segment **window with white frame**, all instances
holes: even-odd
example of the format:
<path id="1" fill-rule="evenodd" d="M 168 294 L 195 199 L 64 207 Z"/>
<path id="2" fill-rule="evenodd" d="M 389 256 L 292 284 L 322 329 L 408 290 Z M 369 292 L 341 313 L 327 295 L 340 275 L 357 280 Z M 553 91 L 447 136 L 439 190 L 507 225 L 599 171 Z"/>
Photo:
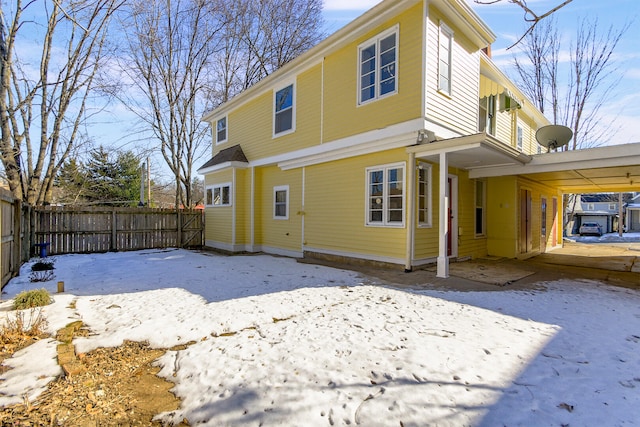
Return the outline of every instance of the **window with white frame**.
<path id="1" fill-rule="evenodd" d="M 593 203 L 587 203 L 586 208 L 586 210 L 595 210 L 595 204 Z"/>
<path id="2" fill-rule="evenodd" d="M 359 48 L 359 82 L 358 86 L 359 92 L 358 99 L 360 104 L 362 104 L 397 92 L 397 57 L 398 28 L 396 27 L 391 30 L 385 32 L 361 45 Z"/>
<path id="3" fill-rule="evenodd" d="M 618 205 L 614 203 L 610 203 L 609 205 L 609 209 L 610 211 L 614 211 L 617 210 Z"/>
<path id="4" fill-rule="evenodd" d="M 404 226 L 404 208 L 405 204 L 404 191 L 404 182 L 405 178 L 404 165 L 398 164 L 385 166 L 366 168 L 367 180 L 367 190 L 366 225 L 391 226 Z"/>
<path id="5" fill-rule="evenodd" d="M 475 183 L 475 236 L 485 236 L 486 220 L 486 182 L 482 180 L 476 180 Z"/>
<path id="6" fill-rule="evenodd" d="M 219 206 L 230 206 L 232 202 L 231 197 L 231 183 L 225 183 L 221 184 L 218 184 L 207 187 L 205 191 L 205 202 L 206 206 L 218 207 Z"/>
<path id="7" fill-rule="evenodd" d="M 294 130 L 295 112 L 294 84 L 290 84 L 274 93 L 274 135 L 283 134 L 281 133 L 289 132 Z"/>
<path id="8" fill-rule="evenodd" d="M 490 95 L 480 99 L 479 108 L 479 125 L 478 127 L 480 132 L 486 131 L 489 134 L 495 136 L 496 128 L 496 95 Z"/>
<path id="9" fill-rule="evenodd" d="M 219 144 L 227 141 L 227 117 L 224 117 L 219 119 L 216 122 L 216 143 Z"/>
<path id="10" fill-rule="evenodd" d="M 448 26 L 443 23 L 440 24 L 439 39 L 439 59 L 438 72 L 439 76 L 438 85 L 439 90 L 448 94 L 451 94 L 451 83 L 452 69 L 451 71 L 452 59 L 453 31 Z"/>
<path id="11" fill-rule="evenodd" d="M 522 126 L 518 125 L 517 127 L 516 138 L 516 147 L 518 151 L 522 152 L 523 150 L 523 130 Z"/>
<path id="12" fill-rule="evenodd" d="M 274 219 L 281 219 L 285 220 L 289 218 L 289 186 L 287 185 L 285 186 L 276 186 L 273 191 L 274 197 Z"/>
<path id="13" fill-rule="evenodd" d="M 418 225 L 424 227 L 430 227 L 432 224 L 432 175 L 432 168 L 430 164 L 421 162 L 418 165 L 418 171 L 417 175 L 418 183 L 418 188 L 417 195 L 418 199 L 417 203 L 418 215 Z"/>

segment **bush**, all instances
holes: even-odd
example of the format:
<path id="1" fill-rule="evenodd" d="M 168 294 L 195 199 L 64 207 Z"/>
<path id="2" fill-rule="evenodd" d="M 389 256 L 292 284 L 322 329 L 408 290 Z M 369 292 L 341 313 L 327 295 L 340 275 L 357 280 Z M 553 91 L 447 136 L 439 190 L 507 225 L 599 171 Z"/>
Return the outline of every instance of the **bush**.
<path id="1" fill-rule="evenodd" d="M 31 282 L 40 282 L 47 281 L 53 279 L 54 275 L 53 271 L 55 267 L 54 266 L 54 260 L 42 260 L 33 264 L 31 268 L 31 273 L 29 277 Z"/>
<path id="2" fill-rule="evenodd" d="M 52 303 L 53 301 L 46 289 L 42 288 L 37 290 L 24 291 L 20 293 L 15 297 L 14 302 L 14 309 L 20 310 L 29 308 L 38 307 L 44 306 Z"/>

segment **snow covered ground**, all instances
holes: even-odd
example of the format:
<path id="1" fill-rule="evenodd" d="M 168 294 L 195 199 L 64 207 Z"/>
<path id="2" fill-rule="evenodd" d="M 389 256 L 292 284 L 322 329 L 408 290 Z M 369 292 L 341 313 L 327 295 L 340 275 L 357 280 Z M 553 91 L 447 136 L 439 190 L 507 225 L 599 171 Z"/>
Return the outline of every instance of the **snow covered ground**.
<path id="1" fill-rule="evenodd" d="M 58 281 L 64 281 L 66 293 L 54 295 L 55 302 L 44 310 L 52 332 L 79 318 L 92 330 L 90 336 L 73 341 L 79 353 L 103 346 L 117 346 L 125 340 L 147 341 L 162 349 L 194 341 L 183 351 L 169 351 L 156 362 L 163 367 L 160 374 L 176 384 L 173 391 L 183 402 L 178 411 L 158 415 L 167 422 L 188 419 L 191 425 L 231 426 L 274 425 L 308 426 L 337 425 L 390 426 L 461 425 L 484 426 L 611 426 L 632 425 L 640 420 L 640 291 L 609 287 L 592 281 L 559 281 L 544 284 L 545 290 L 480 292 L 411 291 L 372 285 L 354 272 L 304 264 L 285 258 L 260 255 L 227 257 L 181 250 L 55 256 L 55 279 L 44 284 L 54 294 Z M 55 340 L 40 341 L 6 362 L 15 368 L 0 376 L 0 405 L 19 402 L 25 394 L 34 399 L 60 371 L 55 362 Z M 29 283 L 30 264 L 24 265 L 22 274 L 5 287 L 0 318 L 10 317 L 11 298 L 23 290 L 42 287 L 42 283 Z"/>

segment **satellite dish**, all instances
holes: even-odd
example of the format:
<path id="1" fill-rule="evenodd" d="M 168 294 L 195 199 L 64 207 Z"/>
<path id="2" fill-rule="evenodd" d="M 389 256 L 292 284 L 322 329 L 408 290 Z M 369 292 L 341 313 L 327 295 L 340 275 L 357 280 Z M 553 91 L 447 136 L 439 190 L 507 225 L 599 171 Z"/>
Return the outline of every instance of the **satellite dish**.
<path id="1" fill-rule="evenodd" d="M 535 136 L 538 143 L 550 150 L 554 150 L 569 143 L 573 135 L 572 130 L 565 126 L 559 125 L 548 125 L 538 129 Z"/>

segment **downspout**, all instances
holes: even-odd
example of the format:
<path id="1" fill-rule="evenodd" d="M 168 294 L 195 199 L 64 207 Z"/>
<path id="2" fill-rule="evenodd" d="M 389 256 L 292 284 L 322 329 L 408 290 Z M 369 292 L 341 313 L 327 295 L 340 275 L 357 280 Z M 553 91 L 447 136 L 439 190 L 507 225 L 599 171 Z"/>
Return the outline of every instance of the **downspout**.
<path id="1" fill-rule="evenodd" d="M 407 193 L 406 206 L 407 212 L 406 219 L 407 223 L 406 230 L 406 243 L 405 266 L 405 272 L 412 272 L 412 267 L 413 251 L 415 231 L 415 214 L 414 201 L 416 197 L 415 191 L 416 171 L 415 153 L 411 152 L 410 151 L 407 172 Z"/>
<path id="2" fill-rule="evenodd" d="M 255 168 L 253 165 L 251 168 L 251 174 L 250 197 L 250 248 L 251 252 L 255 252 Z"/>
<path id="3" fill-rule="evenodd" d="M 232 249 L 235 253 L 236 243 L 236 226 L 237 204 L 236 200 L 237 190 L 237 180 L 236 176 L 237 172 L 235 166 L 232 170 L 232 187 L 234 191 L 232 203 L 232 237 L 231 239 Z"/>
<path id="4" fill-rule="evenodd" d="M 305 203 L 306 173 L 306 169 L 304 166 L 302 169 L 302 197 L 301 210 L 299 213 L 301 216 L 301 242 L 302 256 L 304 259 L 305 245 Z"/>

